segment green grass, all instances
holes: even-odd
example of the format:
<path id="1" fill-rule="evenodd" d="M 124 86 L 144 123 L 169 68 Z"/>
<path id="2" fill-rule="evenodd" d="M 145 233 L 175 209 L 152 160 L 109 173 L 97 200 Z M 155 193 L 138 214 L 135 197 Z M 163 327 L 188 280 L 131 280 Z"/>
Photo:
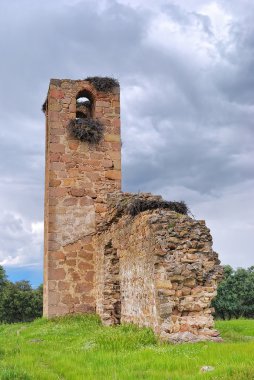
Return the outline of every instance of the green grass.
<path id="1" fill-rule="evenodd" d="M 254 320 L 217 321 L 217 326 L 224 339 L 224 343 L 204 343 L 175 345 L 158 343 L 150 329 L 140 329 L 131 325 L 126 325 L 115 327 L 102 327 L 97 316 L 78 316 L 55 319 L 48 321 L 41 319 L 29 323 L 6 325 L 0 325 L 0 380 L 84 380 L 136 380 L 140 379 L 151 380 L 223 379 L 254 380 Z M 200 368 L 207 365 L 216 368 L 211 372 L 201 373 Z"/>

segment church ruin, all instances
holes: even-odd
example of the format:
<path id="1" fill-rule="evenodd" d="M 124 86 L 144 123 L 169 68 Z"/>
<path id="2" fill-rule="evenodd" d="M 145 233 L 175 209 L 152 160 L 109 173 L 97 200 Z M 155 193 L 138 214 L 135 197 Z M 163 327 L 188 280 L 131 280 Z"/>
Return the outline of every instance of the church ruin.
<path id="1" fill-rule="evenodd" d="M 222 271 L 218 257 L 212 248 L 212 238 L 204 221 L 198 221 L 176 209 L 172 208 L 158 196 L 144 193 L 134 194 L 121 192 L 120 88 L 117 82 L 109 78 L 94 77 L 83 80 L 51 79 L 46 102 L 43 107 L 46 117 L 45 220 L 44 287 L 44 316 L 49 318 L 74 313 L 97 313 L 105 324 L 134 323 L 140 326 L 151 327 L 160 338 L 171 342 L 210 340 L 219 340 L 218 333 L 214 328 L 211 305 Z M 135 203 L 141 205 L 134 213 L 130 211 Z"/>

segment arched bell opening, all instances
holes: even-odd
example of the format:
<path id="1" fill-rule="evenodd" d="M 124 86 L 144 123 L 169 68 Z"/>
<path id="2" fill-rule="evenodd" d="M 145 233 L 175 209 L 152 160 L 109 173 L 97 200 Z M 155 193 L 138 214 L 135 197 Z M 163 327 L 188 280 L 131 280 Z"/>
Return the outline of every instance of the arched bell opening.
<path id="1" fill-rule="evenodd" d="M 93 97 L 90 92 L 86 90 L 83 90 L 79 92 L 76 97 L 76 119 L 87 118 L 91 118 L 93 117 L 94 109 L 94 104 Z"/>

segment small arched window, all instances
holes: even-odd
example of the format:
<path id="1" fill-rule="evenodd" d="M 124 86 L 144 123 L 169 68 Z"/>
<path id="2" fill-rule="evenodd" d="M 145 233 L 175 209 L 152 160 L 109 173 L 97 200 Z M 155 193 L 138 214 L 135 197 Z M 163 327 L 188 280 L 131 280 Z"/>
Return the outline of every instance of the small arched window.
<path id="1" fill-rule="evenodd" d="M 91 95 L 88 91 L 84 90 L 79 92 L 76 98 L 76 119 L 81 119 L 88 118 L 92 117 L 93 111 L 93 100 Z"/>

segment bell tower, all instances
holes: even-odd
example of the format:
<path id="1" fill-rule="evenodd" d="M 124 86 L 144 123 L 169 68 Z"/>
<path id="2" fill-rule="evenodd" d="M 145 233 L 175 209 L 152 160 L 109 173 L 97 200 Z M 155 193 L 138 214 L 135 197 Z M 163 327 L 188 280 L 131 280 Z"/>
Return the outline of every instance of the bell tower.
<path id="1" fill-rule="evenodd" d="M 45 224 L 44 269 L 44 316 L 51 317 L 80 312 L 95 312 L 95 254 L 92 242 L 92 236 L 96 233 L 98 224 L 103 220 L 106 210 L 106 200 L 107 194 L 121 189 L 121 152 L 120 129 L 120 91 L 118 82 L 111 78 L 92 77 L 85 80 L 51 79 L 46 101 L 43 106 L 46 117 L 46 159 L 45 182 Z"/>

